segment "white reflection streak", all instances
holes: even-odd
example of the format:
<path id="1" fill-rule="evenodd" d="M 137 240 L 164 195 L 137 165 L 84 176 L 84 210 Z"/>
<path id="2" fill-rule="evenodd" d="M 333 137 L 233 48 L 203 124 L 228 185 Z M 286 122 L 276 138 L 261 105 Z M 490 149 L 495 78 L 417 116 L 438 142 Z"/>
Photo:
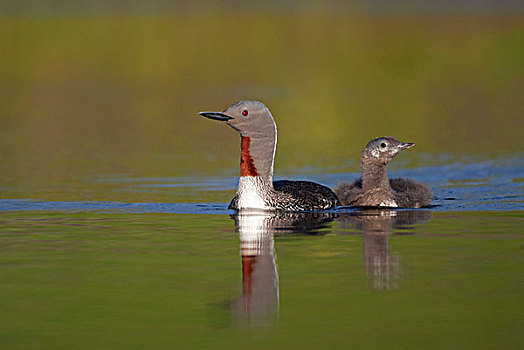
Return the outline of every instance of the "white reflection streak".
<path id="1" fill-rule="evenodd" d="M 237 226 L 241 244 L 242 268 L 242 283 L 243 295 L 232 302 L 232 311 L 238 316 L 244 319 L 250 324 L 256 325 L 273 324 L 278 315 L 279 303 L 278 276 L 274 246 L 274 229 L 271 224 L 272 220 L 272 214 L 256 211 L 242 211 L 237 214 Z"/>

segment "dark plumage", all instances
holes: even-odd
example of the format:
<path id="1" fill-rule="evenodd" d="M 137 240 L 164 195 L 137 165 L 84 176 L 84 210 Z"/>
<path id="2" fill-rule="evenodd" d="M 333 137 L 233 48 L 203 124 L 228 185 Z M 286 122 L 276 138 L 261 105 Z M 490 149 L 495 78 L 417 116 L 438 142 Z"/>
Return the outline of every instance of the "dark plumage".
<path id="1" fill-rule="evenodd" d="M 361 153 L 361 162 L 362 178 L 351 183 L 345 182 L 340 182 L 334 190 L 342 205 L 380 207 L 406 207 L 417 208 L 429 205 L 432 198 L 431 192 L 428 186 L 422 183 L 418 183 L 410 179 L 401 178 L 397 178 L 389 180 L 387 176 L 386 166 L 391 159 L 402 150 L 412 147 L 414 143 L 403 143 L 392 137 L 382 137 L 370 141 Z"/>
<path id="2" fill-rule="evenodd" d="M 265 200 L 269 206 L 277 210 L 288 210 L 297 211 L 310 210 L 327 209 L 341 205 L 335 194 L 330 188 L 310 181 L 300 181 L 280 180 L 273 182 L 274 191 L 268 191 Z M 238 209 L 238 193 L 232 200 L 227 208 L 231 209 Z"/>
<path id="3" fill-rule="evenodd" d="M 273 182 L 274 189 L 279 192 L 291 195 L 298 203 L 299 201 L 301 207 L 311 208 L 307 210 L 315 210 L 315 208 L 331 208 L 335 206 L 339 206 L 340 204 L 338 199 L 334 192 L 329 188 L 320 184 L 308 181 L 300 181 L 280 180 Z"/>

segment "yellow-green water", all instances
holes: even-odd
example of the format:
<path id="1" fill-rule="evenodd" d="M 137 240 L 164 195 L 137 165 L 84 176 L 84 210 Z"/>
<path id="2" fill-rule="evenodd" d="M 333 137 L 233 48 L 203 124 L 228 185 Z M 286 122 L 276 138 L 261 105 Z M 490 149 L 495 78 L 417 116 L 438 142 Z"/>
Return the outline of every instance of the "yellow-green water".
<path id="1" fill-rule="evenodd" d="M 2 324 L 0 338 L 3 349 L 182 348 L 224 349 L 265 348 L 337 349 L 344 347 L 367 349 L 470 349 L 519 348 L 523 345 L 522 330 L 522 212 L 435 212 L 428 222 L 391 230 L 391 236 L 355 228 L 345 215 L 328 223 L 314 236 L 277 235 L 274 242 L 278 280 L 278 305 L 271 304 L 265 322 L 254 324 L 234 307 L 243 294 L 243 279 L 239 237 L 230 218 L 222 215 L 102 214 L 52 214 L 48 213 L 2 214 L 0 303 Z M 364 251 L 363 243 L 375 239 L 377 235 L 388 244 Z M 375 262 L 375 268 L 363 265 L 370 259 Z"/>
<path id="2" fill-rule="evenodd" d="M 208 11 L 159 14 L 27 16 L 0 16 L 0 349 L 260 348 L 363 349 L 465 349 L 522 348 L 523 203 L 524 17 L 516 14 L 383 15 L 328 11 Z M 330 186 L 358 175 L 360 149 L 374 136 L 391 135 L 417 146 L 396 157 L 389 167 L 392 176 L 407 176 L 430 184 L 436 207 L 417 211 L 360 212 L 349 208 L 297 218 L 263 216 L 231 217 L 226 205 L 234 193 L 238 171 L 238 135 L 230 128 L 197 116 L 201 110 L 221 110 L 238 99 L 264 100 L 276 119 L 279 136 L 275 169 L 276 177 L 312 179 Z"/>

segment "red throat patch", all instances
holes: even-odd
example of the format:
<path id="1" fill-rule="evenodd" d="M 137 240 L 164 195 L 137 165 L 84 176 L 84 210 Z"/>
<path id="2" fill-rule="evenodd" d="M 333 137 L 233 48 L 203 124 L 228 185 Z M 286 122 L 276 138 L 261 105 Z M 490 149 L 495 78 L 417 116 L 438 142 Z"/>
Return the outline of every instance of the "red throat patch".
<path id="1" fill-rule="evenodd" d="M 250 142 L 250 138 L 242 136 L 241 139 L 241 149 L 240 170 L 241 176 L 258 176 L 257 168 L 254 166 L 254 162 L 249 152 Z"/>

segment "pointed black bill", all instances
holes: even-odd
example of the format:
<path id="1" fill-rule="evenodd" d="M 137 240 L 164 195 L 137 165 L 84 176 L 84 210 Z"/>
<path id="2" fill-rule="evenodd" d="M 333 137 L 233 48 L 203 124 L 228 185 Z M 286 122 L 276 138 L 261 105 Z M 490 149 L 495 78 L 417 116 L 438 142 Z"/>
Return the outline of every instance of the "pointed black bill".
<path id="1" fill-rule="evenodd" d="M 406 149 L 413 147 L 416 144 L 414 143 L 403 143 L 398 147 L 403 150 Z"/>
<path id="2" fill-rule="evenodd" d="M 227 121 L 233 118 L 223 113 L 219 112 L 200 112 L 198 114 L 207 118 L 222 121 Z"/>

